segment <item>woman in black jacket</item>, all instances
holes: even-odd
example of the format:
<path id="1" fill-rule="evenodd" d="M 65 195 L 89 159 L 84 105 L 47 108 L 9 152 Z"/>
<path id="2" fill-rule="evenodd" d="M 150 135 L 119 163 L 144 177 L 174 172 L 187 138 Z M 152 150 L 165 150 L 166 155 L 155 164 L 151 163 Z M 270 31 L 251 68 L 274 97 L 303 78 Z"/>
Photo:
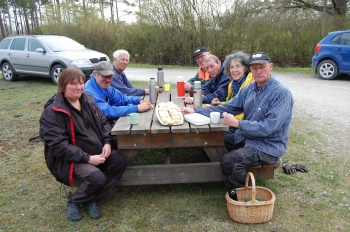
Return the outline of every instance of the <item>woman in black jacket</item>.
<path id="1" fill-rule="evenodd" d="M 58 93 L 51 98 L 45 105 L 44 110 L 40 119 L 40 125 L 45 143 L 45 158 L 47 166 L 56 180 L 69 186 L 73 184 L 73 178 L 82 180 L 76 192 L 67 196 L 68 200 L 67 205 L 67 216 L 72 221 L 78 221 L 82 218 L 79 211 L 79 205 L 84 205 L 92 218 L 100 218 L 103 214 L 97 207 L 97 202 L 110 193 L 121 177 L 127 165 L 126 161 L 123 155 L 111 149 L 111 145 L 113 138 L 110 133 L 111 129 L 109 123 L 99 108 L 95 103 L 92 96 L 87 94 L 83 93 L 86 78 L 82 71 L 76 68 L 69 67 L 63 70 L 60 76 L 58 84 Z M 114 73 L 101 73 L 102 76 L 108 76 Z"/>

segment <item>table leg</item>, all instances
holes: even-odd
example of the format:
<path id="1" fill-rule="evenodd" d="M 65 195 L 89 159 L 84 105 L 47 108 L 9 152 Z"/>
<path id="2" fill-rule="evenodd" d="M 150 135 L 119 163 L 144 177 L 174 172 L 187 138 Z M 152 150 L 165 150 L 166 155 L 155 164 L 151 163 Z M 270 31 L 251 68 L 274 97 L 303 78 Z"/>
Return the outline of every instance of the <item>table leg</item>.
<path id="1" fill-rule="evenodd" d="M 221 157 L 228 153 L 228 152 L 225 146 L 220 146 L 222 147 L 203 147 L 203 151 L 204 150 L 211 161 L 212 162 L 219 162 Z"/>
<path id="2" fill-rule="evenodd" d="M 121 149 L 119 150 L 118 151 L 123 154 L 127 161 L 128 165 L 133 165 L 134 160 L 137 154 L 138 154 L 138 150 L 134 149 L 136 150 Z"/>

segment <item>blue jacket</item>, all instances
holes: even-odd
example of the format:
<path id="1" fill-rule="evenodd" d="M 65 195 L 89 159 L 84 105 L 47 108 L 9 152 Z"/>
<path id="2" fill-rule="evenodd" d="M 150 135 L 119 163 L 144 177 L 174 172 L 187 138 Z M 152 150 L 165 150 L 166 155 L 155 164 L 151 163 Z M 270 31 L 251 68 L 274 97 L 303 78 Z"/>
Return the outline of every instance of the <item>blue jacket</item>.
<path id="1" fill-rule="evenodd" d="M 220 113 L 226 112 L 235 115 L 241 112 L 244 112 L 244 119 L 239 122 L 239 129 L 236 130 L 234 137 L 236 144 L 245 140 L 245 147 L 251 147 L 276 157 L 281 157 L 286 149 L 289 137 L 290 124 L 292 117 L 292 110 L 294 102 L 293 97 L 290 90 L 273 77 L 271 77 L 269 81 L 259 89 L 254 81 L 240 91 L 237 95 L 225 104 L 217 106 L 212 106 L 206 109 L 202 108 L 198 108 L 195 112 L 209 116 L 210 112 L 222 112 Z"/>
<path id="2" fill-rule="evenodd" d="M 145 94 L 145 89 L 140 89 L 134 88 L 130 82 L 128 80 L 124 72 L 119 73 L 115 67 L 113 65 L 114 73 L 111 85 L 113 87 L 120 91 L 122 93 L 128 96 L 144 96 Z"/>
<path id="3" fill-rule="evenodd" d="M 205 96 L 202 97 L 202 103 L 211 103 L 211 102 L 214 98 L 218 98 L 221 101 L 225 101 L 226 98 L 228 94 L 228 86 L 232 79 L 231 76 L 226 76 L 224 73 L 224 66 L 222 62 L 222 65 L 220 73 L 215 77 L 211 77 L 209 81 L 202 87 L 202 92 Z"/>
<path id="4" fill-rule="evenodd" d="M 91 73 L 90 79 L 86 82 L 84 92 L 91 94 L 94 98 L 96 103 L 109 121 L 114 120 L 122 116 L 124 116 L 130 113 L 138 112 L 138 108 L 137 106 L 141 100 L 139 97 L 133 96 L 127 96 L 123 94 L 119 91 L 110 86 L 105 90 L 100 87 L 97 83 L 93 75 Z M 132 103 L 134 105 L 128 105 Z"/>

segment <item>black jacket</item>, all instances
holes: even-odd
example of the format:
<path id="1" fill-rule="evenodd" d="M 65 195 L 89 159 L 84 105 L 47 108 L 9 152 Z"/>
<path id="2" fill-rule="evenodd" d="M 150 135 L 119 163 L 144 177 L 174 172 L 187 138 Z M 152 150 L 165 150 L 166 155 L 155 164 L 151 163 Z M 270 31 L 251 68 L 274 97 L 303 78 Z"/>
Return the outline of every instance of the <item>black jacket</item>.
<path id="1" fill-rule="evenodd" d="M 69 186 L 73 184 L 73 177 L 74 163 L 86 163 L 90 160 L 90 155 L 79 147 L 75 145 L 76 143 L 74 122 L 71 115 L 71 111 L 62 94 L 57 93 L 45 104 L 43 113 L 40 119 L 40 126 L 45 142 L 45 160 L 48 168 L 56 180 Z M 110 125 L 106 118 L 94 101 L 93 97 L 91 95 L 83 93 L 81 99 L 82 110 L 92 112 L 93 117 L 92 119 L 95 123 L 98 131 L 96 133 L 101 135 L 100 139 L 102 144 L 111 143 L 112 137 L 110 133 L 111 129 Z"/>

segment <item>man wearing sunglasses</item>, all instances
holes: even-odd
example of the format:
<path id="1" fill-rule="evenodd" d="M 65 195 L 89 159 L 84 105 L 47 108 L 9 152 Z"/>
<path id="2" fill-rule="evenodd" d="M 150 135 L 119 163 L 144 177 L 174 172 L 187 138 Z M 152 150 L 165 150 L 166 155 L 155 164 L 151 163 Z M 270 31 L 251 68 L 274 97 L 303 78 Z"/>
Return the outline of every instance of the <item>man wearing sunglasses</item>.
<path id="1" fill-rule="evenodd" d="M 149 103 L 143 103 L 140 97 L 136 96 L 127 96 L 111 86 L 112 79 L 114 74 L 113 67 L 111 63 L 107 61 L 102 61 L 94 65 L 94 70 L 91 75 L 89 80 L 86 83 L 84 92 L 91 94 L 94 98 L 96 103 L 100 108 L 108 120 L 112 121 L 120 117 L 131 113 L 140 112 L 145 112 L 150 110 L 153 106 Z"/>

